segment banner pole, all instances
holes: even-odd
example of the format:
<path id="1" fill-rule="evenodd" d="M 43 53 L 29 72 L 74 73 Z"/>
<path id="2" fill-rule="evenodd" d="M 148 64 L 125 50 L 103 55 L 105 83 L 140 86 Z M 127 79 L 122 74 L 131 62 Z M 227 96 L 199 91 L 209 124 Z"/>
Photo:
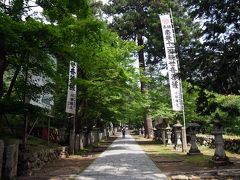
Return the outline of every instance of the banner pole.
<path id="1" fill-rule="evenodd" d="M 182 82 L 180 78 L 179 77 L 180 85 L 181 96 L 182 106 L 182 112 L 183 120 L 182 135 L 182 152 L 186 152 L 187 150 L 187 145 L 186 130 L 186 123 L 185 110 L 183 97 Z M 171 18 L 174 36 L 174 40 L 176 44 L 176 37 L 173 18 L 171 7 L 170 9 L 170 16 Z M 177 63 L 179 72 L 180 74 L 180 65 L 178 60 Z"/>
<path id="2" fill-rule="evenodd" d="M 185 115 L 184 105 L 183 104 L 183 109 L 182 113 L 183 117 L 183 121 L 182 134 L 182 139 L 183 143 L 182 141 L 183 147 L 182 148 L 182 152 L 186 152 L 187 150 L 187 143 L 186 130 Z"/>
<path id="3" fill-rule="evenodd" d="M 72 151 L 74 156 L 75 152 L 75 135 L 76 137 L 75 130 L 75 121 L 76 121 L 75 117 L 76 117 L 74 113 L 73 118 L 73 151 Z"/>
<path id="4" fill-rule="evenodd" d="M 77 78 L 77 63 L 73 61 L 70 61 L 69 70 L 69 74 L 68 91 L 66 105 L 66 111 L 69 115 L 69 118 L 72 122 L 72 128 L 70 128 L 70 136 L 69 141 L 70 149 L 70 153 L 74 154 L 75 142 L 75 132 L 76 126 L 75 128 L 76 120 L 76 101 L 77 87 L 73 80 Z"/>

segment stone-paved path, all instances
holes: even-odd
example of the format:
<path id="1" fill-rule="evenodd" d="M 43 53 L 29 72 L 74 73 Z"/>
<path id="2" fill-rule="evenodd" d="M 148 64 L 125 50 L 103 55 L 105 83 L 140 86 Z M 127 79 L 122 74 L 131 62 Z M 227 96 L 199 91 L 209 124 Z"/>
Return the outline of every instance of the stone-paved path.
<path id="1" fill-rule="evenodd" d="M 114 141 L 108 149 L 104 152 L 86 169 L 79 175 L 74 178 L 77 180 L 144 180 L 167 180 L 167 177 L 163 174 L 161 172 L 136 142 L 131 135 L 126 135 L 125 138 L 120 137 Z"/>

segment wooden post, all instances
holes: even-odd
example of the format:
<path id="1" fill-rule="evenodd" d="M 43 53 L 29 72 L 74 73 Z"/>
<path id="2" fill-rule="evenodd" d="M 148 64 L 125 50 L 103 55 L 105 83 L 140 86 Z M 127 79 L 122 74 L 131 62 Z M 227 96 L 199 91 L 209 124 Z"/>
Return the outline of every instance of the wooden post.
<path id="1" fill-rule="evenodd" d="M 24 114 L 25 112 L 24 117 L 24 126 L 23 131 L 24 129 L 23 134 L 23 140 L 22 138 L 23 145 L 24 150 L 26 147 L 27 139 L 27 135 L 28 121 L 28 117 L 29 119 L 28 115 L 29 117 L 28 109 L 25 109 L 25 110 Z"/>
<path id="2" fill-rule="evenodd" d="M 48 117 L 48 137 L 47 142 L 49 147 L 50 141 L 50 117 Z"/>

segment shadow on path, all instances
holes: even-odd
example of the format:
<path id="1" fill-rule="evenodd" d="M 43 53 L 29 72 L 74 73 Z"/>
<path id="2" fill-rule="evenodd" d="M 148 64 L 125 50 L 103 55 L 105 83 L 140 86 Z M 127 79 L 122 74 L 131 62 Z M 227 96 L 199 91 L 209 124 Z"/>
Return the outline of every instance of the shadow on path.
<path id="1" fill-rule="evenodd" d="M 167 179 L 165 175 L 161 173 L 161 172 L 140 147 L 130 135 L 126 135 L 125 139 L 120 137 L 114 141 L 112 145 L 106 151 L 100 155 L 98 159 L 93 162 L 88 168 L 79 175 L 73 178 L 79 180 L 119 180 L 134 179 L 138 180 L 139 179 L 160 180 Z"/>

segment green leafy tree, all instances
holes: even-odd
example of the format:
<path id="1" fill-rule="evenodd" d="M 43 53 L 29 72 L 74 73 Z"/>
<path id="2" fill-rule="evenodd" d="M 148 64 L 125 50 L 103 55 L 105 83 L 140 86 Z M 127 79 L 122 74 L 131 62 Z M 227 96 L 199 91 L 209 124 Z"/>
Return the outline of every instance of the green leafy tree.
<path id="1" fill-rule="evenodd" d="M 239 22 L 240 18 L 239 13 L 239 0 L 229 1 L 216 1 L 218 0 L 209 1 L 205 0 L 201 1 L 189 0 L 191 1 L 184 1 L 185 5 L 188 9 L 188 13 L 194 18 L 202 23 L 202 30 L 201 32 L 203 43 L 195 46 L 191 56 L 184 62 L 186 75 L 188 80 L 202 87 L 215 92 L 223 94 L 239 94 L 240 84 L 240 74 L 239 67 L 240 69 L 239 57 L 240 47 L 239 38 L 240 34 L 239 33 L 240 29 Z"/>
<path id="2" fill-rule="evenodd" d="M 76 1 L 67 2 L 55 1 L 39 1 L 39 3 L 44 9 L 44 13 L 51 22 L 57 22 L 63 36 L 64 42 L 67 42 L 69 49 L 69 57 L 63 56 L 69 60 L 75 60 L 78 64 L 78 77 L 76 81 L 78 91 L 77 100 L 77 123 L 76 125 L 77 131 L 81 131 L 84 126 L 88 126 L 88 131 L 102 123 L 122 121 L 128 117 L 130 102 L 136 102 L 135 97 L 139 96 L 136 90 L 136 74 L 134 68 L 130 65 L 132 61 L 129 54 L 136 49 L 135 45 L 121 40 L 115 33 L 111 33 L 101 21 L 96 19 L 92 14 L 87 3 L 83 7 L 81 2 L 79 5 Z M 57 91 L 61 94 L 57 98 L 57 102 L 55 111 L 58 116 L 63 116 L 65 103 L 62 99 L 66 98 L 66 87 L 65 91 L 61 86 Z M 64 63 L 58 63 L 58 66 L 64 67 L 59 71 L 61 71 L 65 68 L 66 73 L 68 66 Z M 134 111 L 135 107 L 131 107 L 131 111 Z M 141 101 L 141 97 L 138 97 L 139 101 Z M 60 16 L 56 14 L 65 14 Z M 61 56 L 57 56 L 57 58 L 62 58 Z M 62 92 L 58 91 L 62 88 Z"/>
<path id="3" fill-rule="evenodd" d="M 240 105 L 239 107 L 240 97 L 237 95 L 230 95 L 226 96 L 220 95 L 216 95 L 216 104 L 218 104 L 218 106 L 216 112 L 220 114 L 220 115 L 223 120 L 224 126 L 226 127 L 225 129 L 228 134 L 235 134 L 239 135 L 240 133 L 239 129 L 240 123 Z"/>
<path id="4" fill-rule="evenodd" d="M 189 18 L 188 18 L 182 5 L 179 1 L 170 1 L 158 2 L 160 1 L 132 0 L 125 1 L 117 0 L 110 0 L 108 5 L 106 5 L 104 9 L 105 13 L 109 15 L 112 19 L 110 25 L 113 29 L 117 31 L 122 38 L 135 41 L 137 45 L 143 47 L 137 54 L 139 60 L 139 64 L 142 74 L 147 74 L 148 65 L 153 64 L 159 64 L 162 70 L 165 66 L 162 60 L 165 56 L 163 44 L 163 40 L 160 23 L 158 15 L 169 12 L 170 7 L 173 12 L 173 16 L 178 18 L 174 19 L 175 20 L 177 38 L 181 45 L 177 49 L 186 55 L 187 51 L 186 47 L 189 47 L 189 43 L 192 37 L 189 32 L 193 29 L 192 34 L 194 34 L 194 30 L 193 30 L 195 26 Z M 145 120 L 146 137 L 150 136 L 150 132 L 152 128 L 151 121 L 149 117 L 149 111 L 146 106 L 145 115 Z M 147 93 L 147 83 L 144 79 L 146 78 L 141 78 L 141 88 L 142 92 Z"/>
<path id="5" fill-rule="evenodd" d="M 58 28 L 54 25 L 46 24 L 32 18 L 28 15 L 29 9 L 28 1 L 15 0 L 8 4 L 5 2 L 1 2 L 0 18 L 1 24 L 0 28 L 1 36 L 1 43 L 0 47 L 1 53 L 0 62 L 0 85 L 1 115 L 6 118 L 6 113 L 21 115 L 24 115 L 24 125 L 23 144 L 26 145 L 26 138 L 28 119 L 28 112 L 35 113 L 37 112 L 32 106 L 28 104 L 29 99 L 37 99 L 39 94 L 52 92 L 53 81 L 56 79 L 55 68 L 53 61 L 54 56 L 65 46 L 62 46 L 61 36 Z M 39 87 L 36 82 L 29 83 L 33 75 L 38 76 L 43 76 L 51 78 L 53 80 L 46 80 L 45 86 Z"/>

